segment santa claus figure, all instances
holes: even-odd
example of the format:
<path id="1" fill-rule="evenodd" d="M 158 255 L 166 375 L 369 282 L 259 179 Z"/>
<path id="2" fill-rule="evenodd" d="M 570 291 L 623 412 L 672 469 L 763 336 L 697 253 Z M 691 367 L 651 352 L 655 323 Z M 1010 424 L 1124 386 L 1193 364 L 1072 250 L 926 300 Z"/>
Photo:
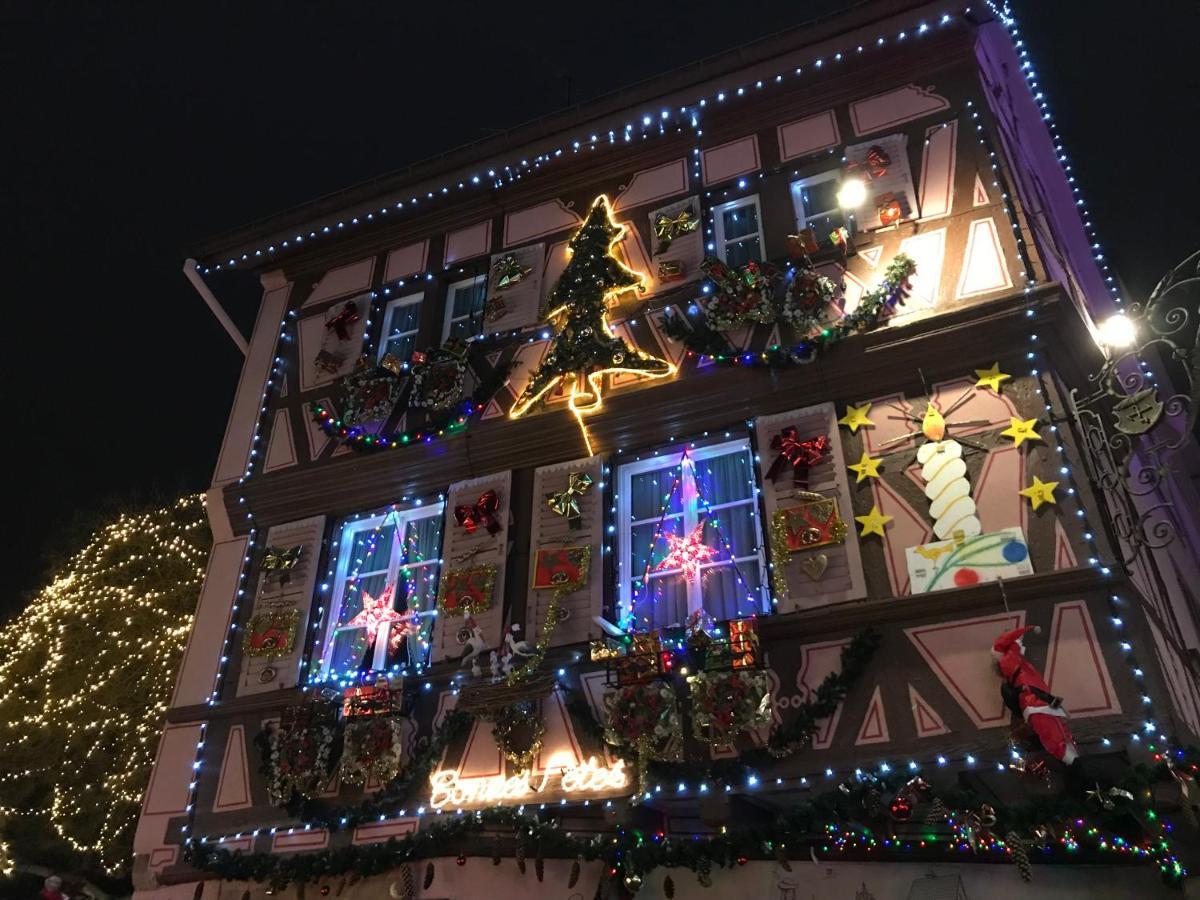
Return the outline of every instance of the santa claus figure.
<path id="1" fill-rule="evenodd" d="M 1047 752 L 1069 767 L 1078 757 L 1074 739 L 1066 721 L 1068 715 L 1062 707 L 1062 699 L 1051 694 L 1039 670 L 1025 658 L 1022 637 L 1029 632 L 1040 633 L 1039 626 L 1024 626 L 1004 633 L 995 640 L 992 651 L 1004 681 L 1002 692 L 1007 706 L 1014 712 L 1019 714 L 1036 734 Z"/>

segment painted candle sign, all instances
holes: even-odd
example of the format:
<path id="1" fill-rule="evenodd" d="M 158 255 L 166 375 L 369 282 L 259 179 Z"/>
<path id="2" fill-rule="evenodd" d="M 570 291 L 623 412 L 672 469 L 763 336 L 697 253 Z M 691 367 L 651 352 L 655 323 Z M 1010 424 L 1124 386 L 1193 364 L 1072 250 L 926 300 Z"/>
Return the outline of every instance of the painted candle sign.
<path id="1" fill-rule="evenodd" d="M 1009 579 L 1033 573 L 1028 547 L 1022 531 L 1018 526 L 996 531 L 929 543 L 905 549 L 912 594 L 935 590 L 967 587 L 1001 578 Z"/>

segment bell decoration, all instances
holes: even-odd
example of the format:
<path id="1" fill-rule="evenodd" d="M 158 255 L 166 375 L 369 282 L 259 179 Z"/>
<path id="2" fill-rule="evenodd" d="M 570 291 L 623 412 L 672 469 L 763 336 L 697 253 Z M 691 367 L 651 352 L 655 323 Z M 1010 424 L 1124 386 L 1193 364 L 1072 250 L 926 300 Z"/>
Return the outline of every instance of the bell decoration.
<path id="1" fill-rule="evenodd" d="M 465 854 L 460 852 L 455 861 L 458 866 L 465 866 L 467 862 L 467 858 Z"/>

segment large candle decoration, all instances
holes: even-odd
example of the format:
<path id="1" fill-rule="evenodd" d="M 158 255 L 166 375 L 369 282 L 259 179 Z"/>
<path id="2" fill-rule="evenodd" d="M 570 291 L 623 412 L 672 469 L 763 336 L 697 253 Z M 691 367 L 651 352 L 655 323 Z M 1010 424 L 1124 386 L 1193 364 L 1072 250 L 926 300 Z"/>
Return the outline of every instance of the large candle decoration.
<path id="1" fill-rule="evenodd" d="M 962 458 L 963 448 L 959 442 L 945 436 L 946 424 L 942 414 L 929 402 L 921 423 L 921 431 L 927 442 L 917 449 L 917 462 L 922 465 L 921 477 L 925 484 L 925 494 L 930 502 L 930 514 L 934 520 L 934 533 L 940 539 L 975 536 L 981 532 L 981 523 L 976 514 L 976 504 L 970 494 L 971 488 L 966 476 L 966 465 Z"/>

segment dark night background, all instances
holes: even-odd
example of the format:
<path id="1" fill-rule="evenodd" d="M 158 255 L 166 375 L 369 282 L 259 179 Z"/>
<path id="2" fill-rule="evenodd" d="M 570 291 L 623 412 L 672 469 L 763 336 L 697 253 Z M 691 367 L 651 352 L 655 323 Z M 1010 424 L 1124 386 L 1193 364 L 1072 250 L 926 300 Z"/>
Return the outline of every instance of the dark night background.
<path id="1" fill-rule="evenodd" d="M 576 102 L 802 22 L 844 4 L 691 2 L 529 3 L 67 3 L 10 1 L 0 9 L 0 231 L 5 327 L 4 374 L 8 509 L 0 616 L 13 612 L 55 558 L 77 546 L 98 512 L 207 487 L 240 370 L 241 357 L 180 271 L 199 239 L 564 106 L 568 74 Z M 1143 297 L 1163 273 L 1200 243 L 1200 179 L 1196 171 L 1195 2 L 1017 2 L 1024 30 L 1102 239 L 1130 298 Z M 257 306 L 256 284 L 245 275 L 210 283 L 247 334 Z"/>

